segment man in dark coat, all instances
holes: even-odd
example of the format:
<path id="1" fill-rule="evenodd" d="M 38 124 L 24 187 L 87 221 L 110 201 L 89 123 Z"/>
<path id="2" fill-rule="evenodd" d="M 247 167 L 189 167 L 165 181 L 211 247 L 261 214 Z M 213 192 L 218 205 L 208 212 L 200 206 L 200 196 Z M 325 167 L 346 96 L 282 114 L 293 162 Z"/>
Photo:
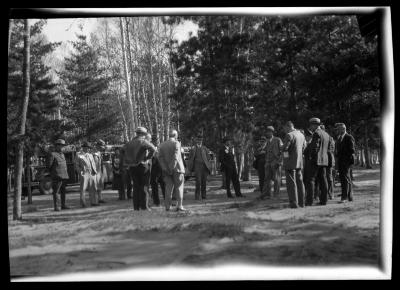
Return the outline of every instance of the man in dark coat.
<path id="1" fill-rule="evenodd" d="M 282 152 L 283 150 L 283 165 L 285 170 L 286 178 L 286 183 L 288 194 L 290 206 L 291 208 L 304 207 L 305 195 L 305 188 L 303 182 L 302 170 L 303 166 L 303 153 L 306 146 L 305 136 L 299 131 L 295 129 L 293 123 L 289 120 L 284 126 L 286 134 L 283 143 Z"/>
<path id="2" fill-rule="evenodd" d="M 160 206 L 160 201 L 158 188 L 158 184 L 160 185 L 163 196 L 165 200 L 165 183 L 162 176 L 162 170 L 159 163 L 158 157 L 158 153 L 159 141 L 156 135 L 155 134 L 152 138 L 152 142 L 154 146 L 156 146 L 157 150 L 156 152 L 152 158 L 151 163 L 152 161 L 151 170 L 151 181 L 150 179 L 152 195 L 153 202 L 155 206 Z"/>
<path id="3" fill-rule="evenodd" d="M 232 181 L 236 196 L 239 197 L 245 197 L 241 193 L 239 180 L 234 157 L 234 150 L 231 139 L 228 137 L 223 138 L 223 145 L 219 152 L 219 156 L 220 164 L 221 171 L 224 171 L 226 178 L 226 184 L 227 194 L 228 198 L 233 198 L 231 193 L 230 186 L 231 181 Z"/>
<path id="4" fill-rule="evenodd" d="M 355 149 L 354 140 L 353 136 L 346 132 L 346 127 L 344 123 L 337 123 L 335 127 L 338 131 L 339 136 L 337 142 L 337 158 L 339 174 L 342 189 L 341 200 L 340 202 L 342 203 L 353 200 L 352 184 L 351 180 L 350 173 L 351 168 L 354 163 L 354 157 Z"/>
<path id="5" fill-rule="evenodd" d="M 259 186 L 260 192 L 263 192 L 263 188 L 265 176 L 265 158 L 266 154 L 265 149 L 267 138 L 263 135 L 258 142 L 257 142 L 254 155 L 255 159 L 253 165 L 253 166 L 257 171 L 259 178 Z"/>
<path id="6" fill-rule="evenodd" d="M 52 179 L 53 198 L 54 208 L 55 212 L 60 210 L 59 205 L 59 200 L 58 195 L 61 194 L 61 209 L 70 209 L 65 203 L 66 182 L 69 178 L 66 161 L 64 154 L 62 153 L 62 149 L 65 145 L 65 141 L 62 139 L 58 139 L 55 143 L 55 151 L 51 152 L 47 161 L 47 166 L 50 172 L 50 175 Z"/>
<path id="7" fill-rule="evenodd" d="M 328 198 L 332 200 L 334 197 L 334 178 L 335 158 L 335 143 L 334 139 L 330 134 L 330 143 L 329 141 L 330 146 L 328 149 L 328 165 L 326 175 L 327 175 L 328 191 Z M 320 125 L 321 129 L 325 131 L 325 125 Z"/>
<path id="8" fill-rule="evenodd" d="M 328 153 L 330 146 L 330 136 L 324 131 L 320 127 L 320 119 L 316 118 L 312 118 L 309 120 L 310 128 L 313 133 L 311 143 L 307 146 L 309 146 L 309 158 L 308 162 L 310 162 L 310 175 L 308 181 L 308 191 L 306 197 L 306 205 L 310 206 L 313 202 L 313 198 L 315 195 L 315 187 L 316 183 L 318 181 L 321 192 L 319 205 L 326 205 L 327 201 L 328 189 L 326 174 L 326 169 L 329 162 L 328 157 Z"/>
<path id="9" fill-rule="evenodd" d="M 124 159 L 125 165 L 129 167 L 129 172 L 132 178 L 133 182 L 133 206 L 134 210 L 150 210 L 148 203 L 148 199 L 147 192 L 145 188 L 147 184 L 150 171 L 148 160 L 152 158 L 156 150 L 156 149 L 150 142 L 146 140 L 147 130 L 143 127 L 138 127 L 136 130 L 136 136 L 129 142 L 123 146 L 124 150 Z"/>

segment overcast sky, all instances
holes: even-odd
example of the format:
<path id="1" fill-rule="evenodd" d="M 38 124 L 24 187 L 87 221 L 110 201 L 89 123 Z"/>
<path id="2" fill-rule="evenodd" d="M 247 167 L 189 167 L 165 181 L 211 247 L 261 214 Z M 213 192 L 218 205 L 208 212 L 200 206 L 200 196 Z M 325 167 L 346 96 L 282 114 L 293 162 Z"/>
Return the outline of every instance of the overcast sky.
<path id="1" fill-rule="evenodd" d="M 94 28 L 96 24 L 97 18 L 60 18 L 58 19 L 48 19 L 46 25 L 43 29 L 43 33 L 47 36 L 50 42 L 55 42 L 72 40 L 72 41 L 76 39 L 75 33 L 79 32 L 79 25 L 82 24 L 83 26 L 83 33 L 88 36 Z M 197 27 L 194 23 L 186 21 L 184 24 L 180 25 L 176 28 L 176 37 L 178 41 L 186 40 L 190 31 L 192 31 L 196 36 Z"/>

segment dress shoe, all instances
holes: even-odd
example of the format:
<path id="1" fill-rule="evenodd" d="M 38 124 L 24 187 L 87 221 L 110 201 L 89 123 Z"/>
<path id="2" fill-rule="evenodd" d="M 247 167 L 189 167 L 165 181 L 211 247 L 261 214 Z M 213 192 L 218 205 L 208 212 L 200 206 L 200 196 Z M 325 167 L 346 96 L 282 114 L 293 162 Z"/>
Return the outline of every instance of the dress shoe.
<path id="1" fill-rule="evenodd" d="M 237 197 L 244 198 L 247 196 L 240 194 L 238 195 L 237 196 Z"/>
<path id="2" fill-rule="evenodd" d="M 91 204 L 91 206 L 99 206 L 99 204 Z"/>
<path id="3" fill-rule="evenodd" d="M 321 206 L 325 206 L 326 204 L 327 203 L 319 202 L 320 203 L 316 203 Z"/>
<path id="4" fill-rule="evenodd" d="M 226 196 L 229 198 L 235 198 L 231 195 Z"/>
<path id="5" fill-rule="evenodd" d="M 345 200 L 340 200 L 339 203 L 347 203 L 348 201 L 344 199 Z"/>
<path id="6" fill-rule="evenodd" d="M 58 207 L 53 210 L 55 211 L 60 211 L 60 207 L 59 209 Z"/>
<path id="7" fill-rule="evenodd" d="M 71 208 L 65 205 L 60 207 L 62 208 L 60 209 L 69 209 Z"/>
<path id="8" fill-rule="evenodd" d="M 178 213 L 180 211 L 185 212 L 188 210 L 182 207 L 178 207 L 176 210 Z"/>
<path id="9" fill-rule="evenodd" d="M 84 208 L 88 207 L 84 204 L 81 204 L 82 209 L 83 208 Z"/>
<path id="10" fill-rule="evenodd" d="M 107 202 L 103 200 L 99 200 L 99 203 L 105 203 Z"/>

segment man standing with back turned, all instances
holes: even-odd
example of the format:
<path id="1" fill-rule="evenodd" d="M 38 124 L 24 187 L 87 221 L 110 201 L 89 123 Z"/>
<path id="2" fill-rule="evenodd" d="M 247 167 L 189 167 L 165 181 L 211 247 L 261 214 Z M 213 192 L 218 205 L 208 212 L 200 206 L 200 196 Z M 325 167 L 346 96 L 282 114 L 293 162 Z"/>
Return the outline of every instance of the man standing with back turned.
<path id="1" fill-rule="evenodd" d="M 185 170 L 181 153 L 181 145 L 179 141 L 177 141 L 178 133 L 176 130 L 172 130 L 169 135 L 170 139 L 162 143 L 161 143 L 159 147 L 158 158 L 162 171 L 162 175 L 164 179 L 166 185 L 165 204 L 166 211 L 170 210 L 172 194 L 173 192 L 177 200 L 177 211 L 186 211 L 186 209 L 182 207 L 183 197 L 184 178 Z"/>
<path id="2" fill-rule="evenodd" d="M 285 169 L 286 177 L 286 184 L 289 198 L 290 208 L 304 207 L 305 197 L 305 190 L 304 186 L 302 173 L 303 163 L 303 153 L 306 146 L 305 136 L 299 131 L 295 129 L 293 123 L 289 120 L 284 126 L 285 132 L 287 133 L 284 140 L 283 150 L 283 165 Z"/>
<path id="3" fill-rule="evenodd" d="M 151 210 L 148 206 L 148 199 L 147 192 L 145 188 L 147 181 L 150 168 L 147 165 L 147 160 L 151 159 L 155 153 L 156 149 L 150 142 L 146 140 L 147 130 L 143 127 L 138 127 L 136 130 L 136 135 L 131 141 L 124 145 L 124 160 L 125 164 L 129 167 L 129 172 L 132 178 L 133 182 L 133 206 L 134 210 Z"/>

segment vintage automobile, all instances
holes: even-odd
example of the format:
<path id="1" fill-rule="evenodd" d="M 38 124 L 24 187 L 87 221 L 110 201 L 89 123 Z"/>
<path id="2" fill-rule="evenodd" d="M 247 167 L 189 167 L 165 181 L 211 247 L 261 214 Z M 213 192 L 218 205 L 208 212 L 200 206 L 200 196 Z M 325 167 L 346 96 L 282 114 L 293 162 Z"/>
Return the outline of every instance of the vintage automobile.
<path id="1" fill-rule="evenodd" d="M 22 195 L 27 197 L 28 191 L 29 184 L 32 192 L 35 188 L 39 190 L 40 194 L 51 194 L 52 192 L 50 173 L 47 168 L 46 164 L 46 160 L 50 151 L 47 149 L 42 149 L 36 151 L 34 156 L 30 158 L 29 166 L 27 166 L 25 161 L 23 174 Z M 75 145 L 66 145 L 62 150 L 65 156 L 67 165 L 67 170 L 69 178 L 66 185 L 73 185 L 79 183 L 79 175 L 75 168 L 75 161 L 77 153 Z M 28 177 L 30 174 L 30 184 L 28 181 Z M 28 173 L 28 169 L 30 170 L 29 175 Z"/>

